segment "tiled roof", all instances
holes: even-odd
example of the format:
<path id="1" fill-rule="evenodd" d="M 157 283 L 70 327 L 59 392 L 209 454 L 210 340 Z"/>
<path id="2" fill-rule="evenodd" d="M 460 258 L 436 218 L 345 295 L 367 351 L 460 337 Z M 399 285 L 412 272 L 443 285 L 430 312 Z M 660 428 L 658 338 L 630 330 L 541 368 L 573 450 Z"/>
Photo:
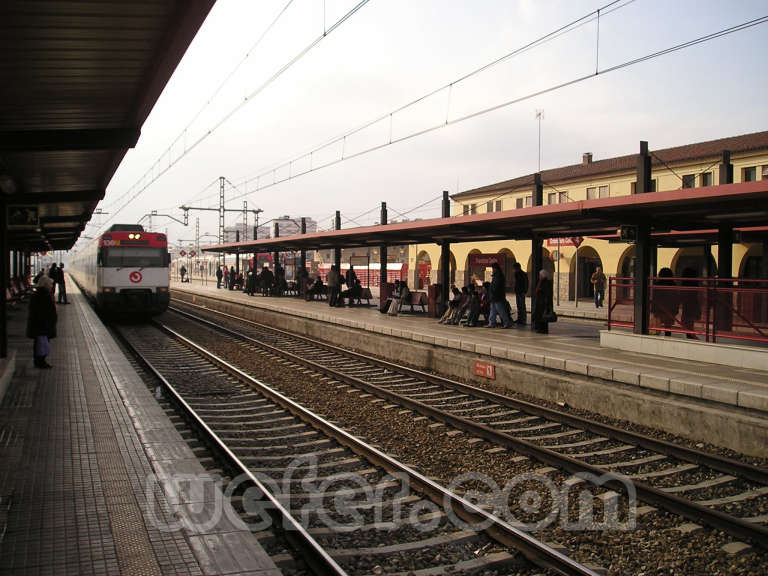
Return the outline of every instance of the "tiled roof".
<path id="1" fill-rule="evenodd" d="M 768 131 L 759 132 L 658 150 L 651 150 L 652 166 L 662 166 L 661 159 L 668 164 L 690 161 L 719 158 L 724 150 L 729 150 L 733 153 L 742 153 L 757 150 L 768 149 Z M 542 181 L 547 182 L 560 182 L 575 179 L 584 179 L 605 174 L 635 170 L 638 154 L 623 156 L 595 161 L 586 164 L 582 163 L 542 171 Z M 486 193 L 494 193 L 514 189 L 534 186 L 534 173 L 478 188 L 461 192 L 451 196 L 455 199 Z"/>

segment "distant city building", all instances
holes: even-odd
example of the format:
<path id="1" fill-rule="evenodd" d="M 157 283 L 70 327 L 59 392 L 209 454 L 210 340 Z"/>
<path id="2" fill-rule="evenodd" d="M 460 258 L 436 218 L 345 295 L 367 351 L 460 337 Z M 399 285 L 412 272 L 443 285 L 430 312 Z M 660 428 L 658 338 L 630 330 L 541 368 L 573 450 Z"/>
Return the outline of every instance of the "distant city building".
<path id="1" fill-rule="evenodd" d="M 294 218 L 286 215 L 263 224 L 259 224 L 257 232 L 258 239 L 267 239 L 272 237 L 275 223 L 279 228 L 279 236 L 283 237 L 300 234 L 301 217 Z M 237 233 L 239 230 L 239 241 L 253 240 L 253 224 L 248 224 L 246 232 L 246 227 L 243 222 L 235 225 L 224 228 L 224 243 L 232 243 L 237 241 Z M 317 232 L 317 222 L 310 218 L 305 216 L 307 233 Z"/>

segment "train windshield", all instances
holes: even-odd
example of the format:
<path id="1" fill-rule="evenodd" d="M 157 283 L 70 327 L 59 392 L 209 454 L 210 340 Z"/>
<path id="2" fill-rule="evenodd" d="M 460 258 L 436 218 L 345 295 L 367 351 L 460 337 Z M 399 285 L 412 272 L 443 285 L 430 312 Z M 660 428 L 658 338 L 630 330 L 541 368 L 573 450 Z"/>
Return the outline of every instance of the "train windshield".
<path id="1" fill-rule="evenodd" d="M 166 250 L 158 247 L 104 247 L 102 254 L 102 267 L 164 267 Z"/>

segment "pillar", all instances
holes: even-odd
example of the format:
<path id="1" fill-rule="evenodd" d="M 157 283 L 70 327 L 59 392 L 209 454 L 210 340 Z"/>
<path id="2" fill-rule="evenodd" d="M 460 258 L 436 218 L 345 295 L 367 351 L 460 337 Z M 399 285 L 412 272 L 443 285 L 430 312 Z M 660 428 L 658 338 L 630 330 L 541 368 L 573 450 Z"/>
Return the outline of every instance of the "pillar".
<path id="1" fill-rule="evenodd" d="M 636 255 L 634 273 L 634 322 L 633 333 L 638 334 L 648 334 L 649 318 L 649 285 L 651 254 L 650 223 L 642 223 L 637 226 Z"/>
<path id="2" fill-rule="evenodd" d="M 299 270 L 301 271 L 301 276 L 303 279 L 306 269 L 306 251 L 303 247 L 300 252 Z M 300 231 L 302 235 L 306 235 L 306 217 L 301 217 L 301 226 Z M 303 285 L 299 289 L 303 291 Z"/>
<path id="3" fill-rule="evenodd" d="M 7 226 L 7 207 L 4 201 L 0 205 L 0 358 L 6 358 L 8 350 L 7 317 L 7 310 L 6 291 L 8 287 L 8 249 Z"/>
<path id="4" fill-rule="evenodd" d="M 240 254 L 238 250 L 235 254 L 236 258 L 235 263 L 235 267 L 236 273 L 240 273 Z M 236 229 L 236 242 L 239 243 L 240 241 L 240 231 Z"/>
<path id="5" fill-rule="evenodd" d="M 381 293 L 383 286 L 388 282 L 387 269 L 387 245 L 380 245 L 380 279 L 379 284 Z M 386 202 L 381 202 L 380 223 L 382 225 L 386 225 L 388 217 Z"/>
<path id="6" fill-rule="evenodd" d="M 279 251 L 273 251 L 273 271 L 275 270 L 279 262 Z M 273 226 L 273 238 L 279 238 L 279 223 L 274 221 Z"/>
<path id="7" fill-rule="evenodd" d="M 337 267 L 340 274 L 341 256 L 341 248 L 334 248 L 334 263 Z M 334 228 L 336 230 L 341 230 L 341 220 L 340 211 L 335 211 Z"/>
<path id="8" fill-rule="evenodd" d="M 449 301 L 450 273 L 450 244 L 447 240 L 443 240 L 441 244 L 441 258 L 440 262 L 441 276 L 440 280 L 441 290 L 442 305 L 443 311 L 447 306 Z M 448 191 L 443 191 L 442 210 L 442 218 L 450 218 L 450 200 Z"/>
<path id="9" fill-rule="evenodd" d="M 542 253 L 543 249 L 543 238 L 535 235 L 531 239 L 531 263 L 533 274 L 531 285 L 531 313 L 534 309 L 535 305 L 535 288 L 537 284 L 540 272 L 543 267 Z M 541 206 L 543 203 L 543 185 L 540 172 L 534 175 L 534 188 L 532 198 L 532 206 Z M 530 329 L 534 331 L 534 322 L 531 321 Z"/>
<path id="10" fill-rule="evenodd" d="M 719 166 L 719 184 L 722 185 L 733 183 L 733 166 L 731 162 L 731 154 L 729 150 L 724 150 L 722 153 L 722 162 Z"/>

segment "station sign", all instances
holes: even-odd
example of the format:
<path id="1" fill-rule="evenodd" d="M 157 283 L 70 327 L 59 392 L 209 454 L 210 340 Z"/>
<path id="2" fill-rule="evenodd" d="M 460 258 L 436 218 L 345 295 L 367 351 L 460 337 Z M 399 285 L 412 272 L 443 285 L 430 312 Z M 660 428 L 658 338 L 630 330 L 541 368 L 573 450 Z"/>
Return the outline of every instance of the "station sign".
<path id="1" fill-rule="evenodd" d="M 473 253 L 469 255 L 469 265 L 471 268 L 478 267 L 490 267 L 493 263 L 497 263 L 503 269 L 505 262 L 505 255 L 497 253 L 495 254 L 487 254 Z"/>
<path id="2" fill-rule="evenodd" d="M 180 249 L 179 255 L 182 257 L 186 256 L 186 251 L 182 249 L 181 251 Z"/>
<path id="3" fill-rule="evenodd" d="M 547 239 L 547 247 L 573 246 L 578 248 L 583 242 L 584 238 L 580 236 L 576 237 L 564 238 L 553 238 Z"/>
<path id="4" fill-rule="evenodd" d="M 191 257 L 195 257 L 197 254 L 195 250 L 191 250 L 189 254 L 190 256 Z"/>
<path id="5" fill-rule="evenodd" d="M 491 363 L 477 360 L 474 360 L 474 374 L 478 376 L 493 380 L 496 378 L 495 371 L 495 365 Z"/>

